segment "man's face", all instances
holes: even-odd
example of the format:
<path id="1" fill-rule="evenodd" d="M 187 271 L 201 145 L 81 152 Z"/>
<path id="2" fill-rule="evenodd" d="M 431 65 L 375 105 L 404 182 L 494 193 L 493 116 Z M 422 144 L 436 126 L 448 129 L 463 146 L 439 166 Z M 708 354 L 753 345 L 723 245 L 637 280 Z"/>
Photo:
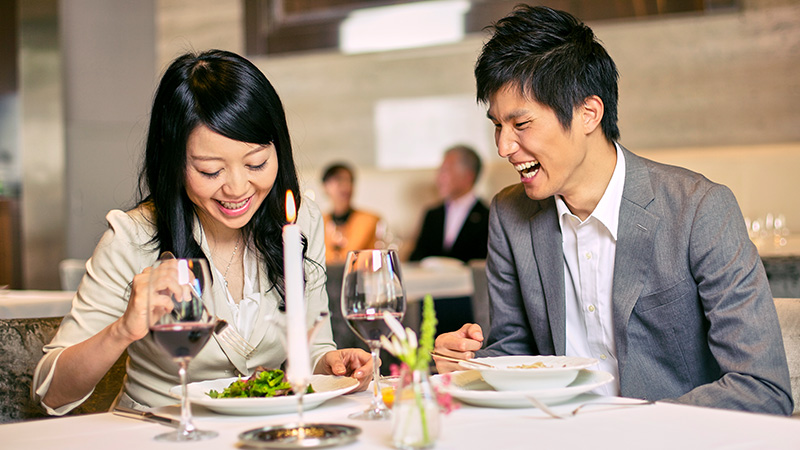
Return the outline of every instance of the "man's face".
<path id="1" fill-rule="evenodd" d="M 454 200 L 470 192 L 474 183 L 475 176 L 466 166 L 462 161 L 460 155 L 454 152 L 447 152 L 437 173 L 436 179 L 436 183 L 440 196 L 445 200 Z"/>
<path id="2" fill-rule="evenodd" d="M 567 197 L 579 195 L 582 185 L 581 181 L 591 169 L 586 162 L 587 150 L 585 136 L 581 133 L 564 129 L 552 109 L 522 95 L 518 89 L 506 87 L 491 96 L 487 115 L 495 126 L 495 139 L 499 155 L 509 161 L 520 174 L 520 179 L 529 198 L 537 200 L 544 199 L 557 194 Z M 573 114 L 572 130 L 580 129 L 576 124 L 579 114 Z"/>

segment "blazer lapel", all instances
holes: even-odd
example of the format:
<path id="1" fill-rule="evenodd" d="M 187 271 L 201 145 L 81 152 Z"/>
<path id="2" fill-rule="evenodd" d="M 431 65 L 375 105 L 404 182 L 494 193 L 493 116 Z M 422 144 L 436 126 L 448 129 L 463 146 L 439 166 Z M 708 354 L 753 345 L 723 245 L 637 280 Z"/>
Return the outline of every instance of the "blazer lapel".
<path id="1" fill-rule="evenodd" d="M 634 306 L 642 291 L 646 274 L 647 260 L 652 257 L 655 234 L 660 218 L 645 209 L 654 199 L 649 173 L 640 158 L 623 148 L 623 153 L 626 159 L 626 175 L 622 201 L 620 207 L 619 226 L 613 280 L 612 296 L 614 308 L 613 315 L 618 360 L 621 373 L 627 350 L 627 324 Z"/>
<path id="2" fill-rule="evenodd" d="M 561 232 L 553 197 L 540 201 L 541 209 L 530 219 L 530 227 L 533 249 L 542 285 L 552 340 L 553 349 L 545 349 L 539 346 L 539 352 L 544 353 L 550 350 L 557 355 L 564 355 L 566 348 L 565 285 Z M 534 324 L 533 329 L 537 329 Z"/>

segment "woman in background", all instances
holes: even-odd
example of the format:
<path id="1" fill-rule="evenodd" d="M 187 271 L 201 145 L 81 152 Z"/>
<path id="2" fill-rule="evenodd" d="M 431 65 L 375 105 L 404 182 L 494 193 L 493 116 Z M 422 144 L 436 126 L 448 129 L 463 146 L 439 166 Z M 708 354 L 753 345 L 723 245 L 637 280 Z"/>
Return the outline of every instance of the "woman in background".
<path id="1" fill-rule="evenodd" d="M 323 173 L 322 180 L 325 191 L 332 204 L 332 212 L 324 215 L 325 229 L 326 259 L 328 264 L 339 264 L 344 263 L 347 253 L 352 250 L 375 248 L 377 228 L 381 217 L 368 212 L 354 209 L 351 204 L 354 182 L 353 170 L 347 165 L 343 163 L 337 163 L 329 166 Z"/>
<path id="2" fill-rule="evenodd" d="M 179 258 L 207 258 L 213 277 L 212 294 L 216 312 L 257 349 L 246 358 L 218 339 L 212 339 L 192 361 L 189 373 L 192 381 L 250 375 L 258 367 L 279 368 L 286 359 L 279 328 L 267 318 L 286 320 L 283 312 L 284 294 L 282 227 L 286 222 L 285 191 L 300 192 L 282 103 L 271 84 L 252 63 L 233 53 L 216 50 L 198 54 L 186 54 L 174 60 L 163 76 L 154 99 L 140 183 L 139 204 L 130 211 L 111 210 L 107 216 L 109 227 L 93 253 L 71 309 L 38 365 L 34 377 L 34 396 L 50 414 L 63 415 L 87 399 L 97 383 L 124 351 L 128 350 L 127 373 L 119 400 L 120 405 L 139 409 L 174 403 L 167 390 L 179 383 L 175 362 L 153 341 L 146 322 L 149 281 L 160 268 L 150 269 L 162 252 L 169 251 Z M 299 199 L 298 224 L 303 232 L 308 326 L 327 308 L 324 268 L 324 228 L 319 208 L 308 199 Z M 364 390 L 371 377 L 370 355 L 359 349 L 336 350 L 328 321 L 309 346 L 314 373 L 355 376 Z"/>

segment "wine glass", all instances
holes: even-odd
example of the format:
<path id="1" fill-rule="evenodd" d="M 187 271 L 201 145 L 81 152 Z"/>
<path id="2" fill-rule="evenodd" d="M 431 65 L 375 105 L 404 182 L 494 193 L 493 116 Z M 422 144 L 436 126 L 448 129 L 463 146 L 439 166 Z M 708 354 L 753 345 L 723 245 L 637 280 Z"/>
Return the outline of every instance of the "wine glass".
<path id="1" fill-rule="evenodd" d="M 381 336 L 390 337 L 391 331 L 383 318 L 384 312 L 388 312 L 401 321 L 407 305 L 398 256 L 394 250 L 361 250 L 348 252 L 345 264 L 341 300 L 342 313 L 352 331 L 370 347 L 373 363 L 373 398 L 370 406 L 367 410 L 350 415 L 351 419 L 372 420 L 386 420 L 391 418 L 391 413 L 382 400 L 379 382 L 379 356 Z"/>
<path id="2" fill-rule="evenodd" d="M 215 323 L 215 317 L 213 313 L 213 302 L 210 298 L 211 282 L 209 267 L 205 259 L 167 259 L 157 261 L 152 270 L 148 300 L 149 326 L 152 338 L 178 365 L 181 387 L 181 424 L 177 430 L 156 436 L 155 439 L 161 441 L 191 441 L 209 439 L 217 436 L 218 432 L 198 430 L 192 422 L 190 403 L 187 394 L 187 373 L 188 365 L 192 358 L 199 353 L 210 337 Z"/>

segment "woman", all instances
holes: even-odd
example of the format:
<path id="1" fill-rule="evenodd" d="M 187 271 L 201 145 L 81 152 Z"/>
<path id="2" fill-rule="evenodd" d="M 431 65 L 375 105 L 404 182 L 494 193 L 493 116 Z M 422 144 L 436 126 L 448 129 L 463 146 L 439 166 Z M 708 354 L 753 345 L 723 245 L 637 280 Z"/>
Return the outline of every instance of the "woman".
<path id="1" fill-rule="evenodd" d="M 344 263 L 347 253 L 352 250 L 356 250 L 374 248 L 376 243 L 376 232 L 380 217 L 365 211 L 352 209 L 351 200 L 353 191 L 354 177 L 352 169 L 343 163 L 338 163 L 329 166 L 323 173 L 322 182 L 327 195 L 332 203 L 333 211 L 324 216 L 325 228 L 326 260 L 328 264 L 339 264 Z"/>
<path id="2" fill-rule="evenodd" d="M 258 366 L 277 368 L 286 360 L 278 329 L 267 317 L 283 318 L 283 266 L 281 230 L 285 222 L 285 191 L 300 192 L 284 112 L 279 97 L 270 83 L 252 63 L 233 53 L 214 50 L 200 54 L 187 54 L 177 58 L 165 72 L 155 96 L 140 181 L 140 203 L 131 211 L 112 210 L 107 216 L 109 227 L 93 254 L 71 310 L 38 365 L 34 377 L 34 395 L 50 414 L 62 415 L 86 400 L 99 380 L 127 348 L 128 352 L 127 373 L 119 404 L 139 409 L 174 403 L 167 393 L 171 386 L 178 384 L 176 365 L 153 341 L 145 321 L 149 279 L 159 274 L 151 268 L 162 252 L 169 251 L 178 257 L 207 258 L 213 274 L 215 311 L 257 348 L 248 359 L 212 338 L 190 365 L 189 377 L 198 380 L 251 374 Z M 304 234 L 307 317 L 308 325 L 328 307 L 325 291 L 323 222 L 318 208 L 306 199 L 300 202 L 297 222 Z M 371 375 L 370 355 L 359 349 L 336 350 L 328 322 L 309 347 L 315 373 L 355 376 L 364 389 Z"/>

